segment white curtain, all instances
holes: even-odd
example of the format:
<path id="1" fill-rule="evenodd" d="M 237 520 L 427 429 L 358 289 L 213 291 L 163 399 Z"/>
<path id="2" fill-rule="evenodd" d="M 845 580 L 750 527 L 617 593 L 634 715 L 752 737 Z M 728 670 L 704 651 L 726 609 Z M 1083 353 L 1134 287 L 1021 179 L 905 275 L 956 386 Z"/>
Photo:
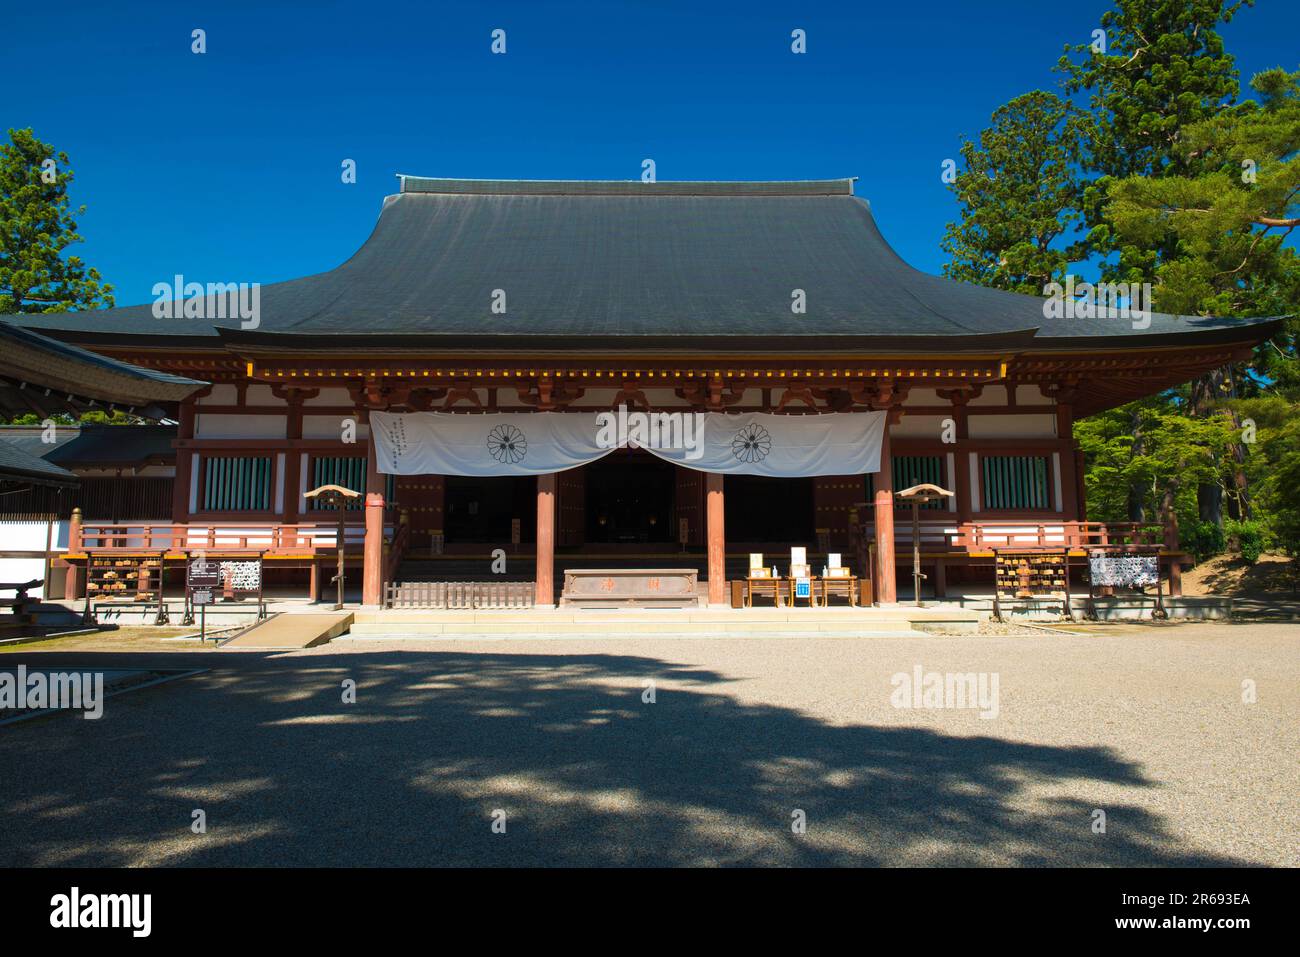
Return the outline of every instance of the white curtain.
<path id="1" fill-rule="evenodd" d="M 781 477 L 858 474 L 878 471 L 887 412 L 796 415 L 669 412 L 643 413 L 621 409 L 616 413 L 370 413 L 379 471 L 388 474 L 431 474 L 477 476 L 534 475 L 561 471 L 594 461 L 623 445 L 641 447 L 666 460 L 698 471 Z"/>

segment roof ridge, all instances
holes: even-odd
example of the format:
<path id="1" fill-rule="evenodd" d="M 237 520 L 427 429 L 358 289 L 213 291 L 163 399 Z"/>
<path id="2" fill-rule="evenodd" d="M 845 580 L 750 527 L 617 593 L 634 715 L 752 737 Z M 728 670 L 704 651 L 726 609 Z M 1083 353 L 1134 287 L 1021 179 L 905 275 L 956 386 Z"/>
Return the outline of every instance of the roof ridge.
<path id="1" fill-rule="evenodd" d="M 401 193 L 470 194 L 479 195 L 602 195 L 635 196 L 797 196 L 852 195 L 856 177 L 818 180 L 760 181 L 665 181 L 643 182 L 639 180 L 506 180 L 424 177 L 398 173 Z"/>

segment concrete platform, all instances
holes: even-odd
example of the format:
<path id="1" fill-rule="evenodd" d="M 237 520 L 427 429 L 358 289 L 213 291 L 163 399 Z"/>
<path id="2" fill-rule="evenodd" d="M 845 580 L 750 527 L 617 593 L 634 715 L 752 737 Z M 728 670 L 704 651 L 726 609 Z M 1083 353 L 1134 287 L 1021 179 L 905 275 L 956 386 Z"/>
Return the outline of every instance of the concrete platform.
<path id="1" fill-rule="evenodd" d="M 831 636 L 855 637 L 912 635 L 929 627 L 961 632 L 975 632 L 983 615 L 957 608 L 906 608 L 901 606 L 886 608 L 619 609 L 541 608 L 514 610 L 358 610 L 347 639 L 410 637 L 431 638 L 566 638 L 582 636 L 609 638 L 740 636 Z"/>

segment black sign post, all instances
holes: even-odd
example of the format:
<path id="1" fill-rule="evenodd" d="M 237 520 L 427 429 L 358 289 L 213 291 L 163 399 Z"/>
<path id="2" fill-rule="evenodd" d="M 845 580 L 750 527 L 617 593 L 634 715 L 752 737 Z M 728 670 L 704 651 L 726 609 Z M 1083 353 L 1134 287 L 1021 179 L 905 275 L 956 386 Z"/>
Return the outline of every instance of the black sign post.
<path id="1" fill-rule="evenodd" d="M 200 608 L 201 642 L 206 642 L 206 607 L 214 601 L 214 589 L 220 586 L 221 568 L 220 563 L 200 558 L 190 560 L 187 564 L 187 573 L 186 586 L 191 607 L 197 604 Z"/>

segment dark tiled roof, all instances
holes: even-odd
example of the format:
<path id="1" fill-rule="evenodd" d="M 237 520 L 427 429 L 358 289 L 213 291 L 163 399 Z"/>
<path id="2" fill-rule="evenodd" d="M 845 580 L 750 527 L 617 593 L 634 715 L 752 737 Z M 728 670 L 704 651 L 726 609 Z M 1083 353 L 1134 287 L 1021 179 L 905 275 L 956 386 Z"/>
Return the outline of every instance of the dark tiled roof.
<path id="1" fill-rule="evenodd" d="M 158 418 L 162 413 L 162 406 L 178 402 L 208 383 L 128 364 L 38 333 L 14 321 L 0 319 L 0 415 L 14 415 L 33 411 L 45 415 L 68 411 L 74 413 L 94 405 L 115 406 L 144 416 Z M 73 312 L 57 317 L 68 319 L 82 314 Z"/>
<path id="2" fill-rule="evenodd" d="M 0 435 L 0 481 L 32 481 L 42 484 L 71 485 L 77 483 L 77 475 L 38 456 L 31 454 Z"/>
<path id="3" fill-rule="evenodd" d="M 39 426 L 0 426 L 0 439 L 26 454 L 56 465 L 69 468 L 134 467 L 152 462 L 169 463 L 174 461 L 175 454 L 172 443 L 178 433 L 174 425 L 111 425 L 81 424 L 57 426 L 53 443 L 43 442 L 43 429 Z"/>
<path id="4" fill-rule="evenodd" d="M 219 326 L 226 338 L 270 342 L 280 338 L 311 336 L 311 346 L 360 348 L 380 337 L 426 338 L 429 346 L 475 342 L 486 347 L 677 348 L 744 348 L 748 343 L 777 341 L 814 352 L 892 346 L 915 348 L 1120 348 L 1182 341 L 1258 341 L 1272 329 L 1240 320 L 1155 315 L 1148 329 L 1136 331 L 1126 319 L 1047 320 L 1041 299 L 934 277 L 911 268 L 886 244 L 866 203 L 852 195 L 848 179 L 799 183 L 623 183 L 444 180 L 403 177 L 404 192 L 387 199 L 372 235 L 348 262 L 325 273 L 261 287 L 261 326 L 254 332 L 239 332 L 239 320 L 155 319 L 151 305 L 29 318 L 27 325 L 63 330 L 82 342 L 112 341 L 123 335 L 168 339 L 212 336 Z M 806 293 L 806 315 L 791 312 L 794 289 Z M 491 307 L 497 289 L 505 292 L 506 314 L 494 316 Z"/>

